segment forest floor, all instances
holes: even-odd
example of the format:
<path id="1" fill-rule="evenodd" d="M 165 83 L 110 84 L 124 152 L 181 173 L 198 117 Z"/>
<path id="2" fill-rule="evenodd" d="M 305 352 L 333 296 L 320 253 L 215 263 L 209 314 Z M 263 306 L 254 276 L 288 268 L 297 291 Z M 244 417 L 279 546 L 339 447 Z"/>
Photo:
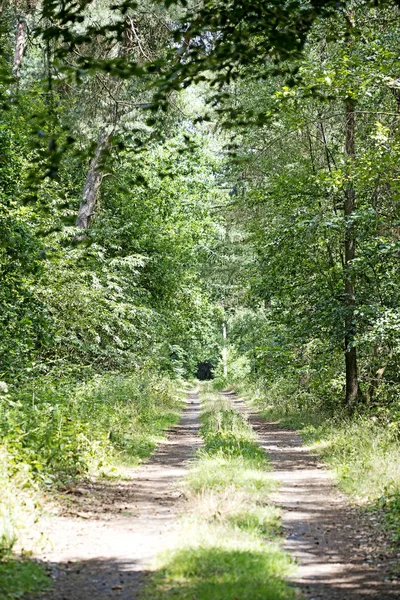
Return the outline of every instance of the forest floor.
<path id="1" fill-rule="evenodd" d="M 196 450 L 200 447 L 199 426 L 200 403 L 197 394 L 190 392 L 179 425 L 171 430 L 166 441 L 145 465 L 127 470 L 124 479 L 80 482 L 65 490 L 61 514 L 49 514 L 41 524 L 49 543 L 38 559 L 49 568 L 54 584 L 53 589 L 29 600 L 102 600 L 114 598 L 125 600 L 137 598 L 157 554 L 170 547 L 179 547 L 177 517 L 188 509 L 179 489 L 181 480 L 189 471 Z M 281 484 L 270 500 L 282 509 L 283 546 L 299 564 L 291 580 L 301 596 L 310 600 L 388 600 L 400 597 L 399 555 L 391 553 L 387 540 L 377 525 L 375 515 L 353 507 L 337 489 L 330 471 L 304 447 L 299 436 L 294 432 L 263 420 L 232 393 L 224 392 L 234 409 L 244 414 L 255 431 L 260 445 L 270 457 L 273 469 L 270 475 Z"/>
<path id="2" fill-rule="evenodd" d="M 201 442 L 198 434 L 200 405 L 198 395 L 190 392 L 179 424 L 170 430 L 167 440 L 163 442 L 147 464 L 125 470 L 124 477 L 113 480 L 87 481 L 77 483 L 64 490 L 61 502 L 61 513 L 47 515 L 40 524 L 44 536 L 48 541 L 46 548 L 37 558 L 48 569 L 53 580 L 53 588 L 49 591 L 35 596 L 32 600 L 102 600 L 113 598 L 120 600 L 132 600 L 136 598 L 142 582 L 157 554 L 170 545 L 175 533 L 177 515 L 181 509 L 183 500 L 177 484 L 186 475 L 190 462 Z"/>

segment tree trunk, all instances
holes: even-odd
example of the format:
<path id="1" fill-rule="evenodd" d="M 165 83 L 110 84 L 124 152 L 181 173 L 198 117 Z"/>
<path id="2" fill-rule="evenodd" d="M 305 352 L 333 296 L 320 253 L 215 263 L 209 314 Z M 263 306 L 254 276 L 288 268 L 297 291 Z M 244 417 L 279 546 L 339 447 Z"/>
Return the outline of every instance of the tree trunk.
<path id="1" fill-rule="evenodd" d="M 25 18 L 19 16 L 16 33 L 15 42 L 15 49 L 13 63 L 13 74 L 16 79 L 20 78 L 20 72 L 22 64 L 22 61 L 26 45 L 27 35 L 27 24 Z"/>
<path id="2" fill-rule="evenodd" d="M 109 144 L 111 133 L 104 130 L 100 133 L 94 157 L 91 160 L 84 187 L 82 202 L 80 206 L 76 222 L 76 226 L 83 230 L 87 230 L 89 227 L 91 219 L 95 212 L 99 192 L 103 178 L 103 174 L 101 168 L 101 162 L 104 151 L 106 150 Z"/>
<path id="3" fill-rule="evenodd" d="M 355 191 L 353 183 L 350 176 L 345 189 L 344 211 L 345 221 L 345 239 L 344 243 L 345 249 L 344 272 L 345 286 L 344 291 L 345 313 L 345 357 L 346 379 L 346 404 L 349 409 L 353 409 L 358 400 L 359 392 L 357 356 L 357 351 L 354 344 L 356 332 L 355 315 L 356 302 L 355 295 L 355 278 L 351 268 L 355 257 L 355 249 L 356 243 L 353 217 L 355 210 Z M 355 157 L 355 122 L 354 103 L 349 99 L 347 99 L 345 105 L 346 128 L 345 149 L 349 164 L 351 169 L 351 164 Z"/>
<path id="4" fill-rule="evenodd" d="M 223 365 L 223 370 L 224 378 L 226 379 L 228 375 L 228 367 L 227 346 L 227 331 L 226 324 L 224 321 L 222 329 L 223 335 L 223 347 L 222 351 Z"/>

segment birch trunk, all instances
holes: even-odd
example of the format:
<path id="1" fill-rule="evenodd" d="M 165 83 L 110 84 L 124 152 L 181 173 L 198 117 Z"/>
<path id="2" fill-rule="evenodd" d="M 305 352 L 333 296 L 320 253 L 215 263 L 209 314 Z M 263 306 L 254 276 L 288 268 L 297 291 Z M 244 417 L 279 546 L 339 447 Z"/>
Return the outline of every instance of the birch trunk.
<path id="1" fill-rule="evenodd" d="M 13 74 L 15 78 L 19 79 L 22 64 L 23 56 L 25 51 L 27 39 L 27 25 L 26 20 L 22 17 L 20 17 L 17 26 L 15 41 L 15 49 L 13 63 Z"/>
<path id="2" fill-rule="evenodd" d="M 91 220 L 95 212 L 99 193 L 103 177 L 101 166 L 103 155 L 109 144 L 111 133 L 107 132 L 103 130 L 100 135 L 98 141 L 95 154 L 90 163 L 84 187 L 82 201 L 79 210 L 76 222 L 76 226 L 85 231 L 89 228 Z"/>
<path id="3" fill-rule="evenodd" d="M 223 347 L 222 351 L 223 365 L 223 370 L 224 378 L 226 379 L 228 375 L 227 344 L 227 333 L 226 324 L 224 321 L 222 330 L 223 334 Z"/>

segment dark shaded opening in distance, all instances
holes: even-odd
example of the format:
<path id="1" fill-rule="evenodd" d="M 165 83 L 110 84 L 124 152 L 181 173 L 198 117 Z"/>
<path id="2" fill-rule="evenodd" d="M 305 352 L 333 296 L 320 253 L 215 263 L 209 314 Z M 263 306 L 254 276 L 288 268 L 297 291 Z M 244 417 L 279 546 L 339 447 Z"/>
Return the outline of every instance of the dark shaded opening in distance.
<path id="1" fill-rule="evenodd" d="M 197 379 L 204 381 L 205 380 L 209 380 L 213 379 L 214 376 L 213 371 L 213 366 L 211 362 L 206 361 L 204 362 L 199 362 L 197 366 L 197 368 L 196 375 Z"/>

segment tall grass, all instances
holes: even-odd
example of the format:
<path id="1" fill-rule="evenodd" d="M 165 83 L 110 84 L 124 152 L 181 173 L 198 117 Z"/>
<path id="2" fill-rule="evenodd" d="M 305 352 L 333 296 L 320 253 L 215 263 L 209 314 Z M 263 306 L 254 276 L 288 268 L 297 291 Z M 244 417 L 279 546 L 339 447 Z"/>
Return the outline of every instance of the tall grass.
<path id="1" fill-rule="evenodd" d="M 153 376 L 102 375 L 80 384 L 40 379 L 3 397 L 0 406 L 0 434 L 3 446 L 9 451 L 15 465 L 26 464 L 34 477 L 49 483 L 61 477 L 81 475 L 90 471 L 98 472 L 103 466 L 117 457 L 137 462 L 149 455 L 165 428 L 177 421 L 180 410 L 180 403 L 175 384 L 167 379 L 158 379 Z"/>

